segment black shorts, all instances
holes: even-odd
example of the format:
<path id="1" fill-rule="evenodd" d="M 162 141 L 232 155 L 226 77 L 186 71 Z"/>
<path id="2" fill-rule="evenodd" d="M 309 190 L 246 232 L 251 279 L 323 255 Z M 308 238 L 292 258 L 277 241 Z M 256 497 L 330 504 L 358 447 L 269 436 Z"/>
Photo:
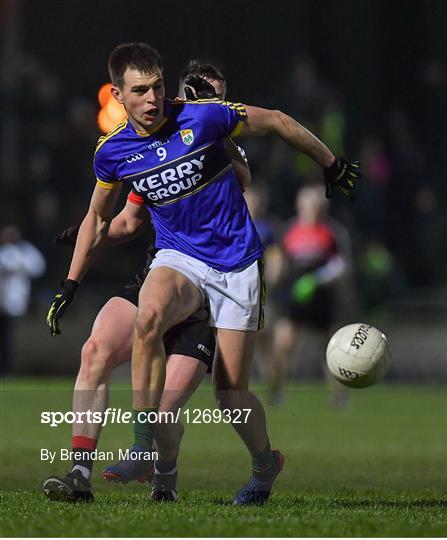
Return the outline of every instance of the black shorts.
<path id="1" fill-rule="evenodd" d="M 298 303 L 290 296 L 290 287 L 282 291 L 280 296 L 281 300 L 279 312 L 284 316 L 297 324 L 303 324 L 321 330 L 329 330 L 334 321 L 334 294 L 332 290 L 324 289 L 317 289 L 313 298 L 307 303 Z"/>
<path id="2" fill-rule="evenodd" d="M 201 310 L 175 326 L 168 331 L 163 338 L 166 356 L 173 354 L 177 354 L 184 355 L 196 358 L 204 363 L 207 367 L 207 371 L 211 373 L 216 346 L 214 329 L 208 326 L 208 314 L 205 310 Z M 141 285 L 135 280 L 127 284 L 114 294 L 114 297 L 121 297 L 138 307 L 138 298 Z"/>

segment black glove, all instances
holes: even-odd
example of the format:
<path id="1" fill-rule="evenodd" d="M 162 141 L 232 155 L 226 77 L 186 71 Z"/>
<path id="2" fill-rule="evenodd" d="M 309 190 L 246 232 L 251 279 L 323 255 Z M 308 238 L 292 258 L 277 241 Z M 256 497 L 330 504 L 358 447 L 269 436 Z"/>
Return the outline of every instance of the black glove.
<path id="1" fill-rule="evenodd" d="M 213 86 L 207 81 L 203 78 L 196 75 L 190 75 L 186 77 L 184 82 L 185 86 L 185 93 L 187 100 L 194 101 L 198 99 L 210 99 L 218 97 Z M 195 92 L 195 96 L 193 91 L 189 87 L 193 88 Z"/>
<path id="2" fill-rule="evenodd" d="M 78 283 L 73 280 L 68 279 L 60 283 L 60 288 L 50 305 L 46 320 L 47 325 L 50 329 L 51 336 L 55 336 L 61 334 L 59 326 L 59 320 L 63 315 L 70 304 L 74 299 Z"/>
<path id="3" fill-rule="evenodd" d="M 60 244 L 64 244 L 72 246 L 75 246 L 80 226 L 79 224 L 77 225 L 73 225 L 67 228 L 54 239 L 54 242 Z"/>
<path id="4" fill-rule="evenodd" d="M 324 176 L 326 184 L 326 198 L 332 198 L 334 186 L 336 187 L 346 196 L 353 198 L 355 189 L 354 179 L 355 180 L 362 177 L 359 170 L 360 165 L 359 161 L 348 161 L 339 155 L 334 162 L 329 168 L 324 170 Z"/>

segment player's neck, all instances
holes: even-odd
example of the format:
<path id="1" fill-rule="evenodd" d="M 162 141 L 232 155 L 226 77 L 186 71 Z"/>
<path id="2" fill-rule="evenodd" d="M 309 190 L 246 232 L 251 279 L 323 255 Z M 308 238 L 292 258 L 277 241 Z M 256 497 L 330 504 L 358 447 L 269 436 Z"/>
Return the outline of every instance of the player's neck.
<path id="1" fill-rule="evenodd" d="M 157 131 L 166 121 L 166 117 L 162 116 L 157 122 L 152 123 L 149 125 L 144 125 L 136 121 L 136 120 L 129 116 L 128 119 L 137 134 L 145 136 L 145 135 L 149 135 Z"/>

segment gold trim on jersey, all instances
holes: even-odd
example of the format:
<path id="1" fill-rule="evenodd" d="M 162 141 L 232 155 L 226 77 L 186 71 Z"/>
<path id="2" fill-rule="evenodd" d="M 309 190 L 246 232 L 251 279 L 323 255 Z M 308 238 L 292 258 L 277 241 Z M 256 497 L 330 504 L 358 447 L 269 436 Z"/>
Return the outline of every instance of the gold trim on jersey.
<path id="1" fill-rule="evenodd" d="M 258 330 L 264 329 L 265 324 L 265 312 L 266 292 L 265 271 L 264 260 L 262 256 L 258 260 L 258 267 L 260 287 L 260 291 L 258 321 Z"/>
<path id="2" fill-rule="evenodd" d="M 213 98 L 209 99 L 200 99 L 192 101 L 184 100 L 186 101 L 169 101 L 170 104 L 174 105 L 193 104 L 197 105 L 204 104 L 217 104 L 224 105 L 232 109 L 237 111 L 241 116 L 246 117 L 247 115 L 245 107 L 242 103 L 220 100 L 217 98 Z"/>
<path id="3" fill-rule="evenodd" d="M 242 121 L 239 121 L 232 133 L 229 136 L 229 138 L 233 138 L 238 136 L 240 133 L 244 125 L 244 121 L 240 120 Z"/>
<path id="4" fill-rule="evenodd" d="M 122 180 L 126 179 L 143 174 L 154 171 L 162 167 L 169 165 L 187 157 L 191 155 L 199 152 L 205 150 L 215 144 L 216 143 L 212 142 L 202 147 L 198 148 L 191 152 L 187 154 L 181 156 L 173 160 L 168 162 L 164 162 L 161 164 L 155 167 L 136 173 L 134 173 L 130 175 L 124 176 L 121 178 Z"/>
<path id="5" fill-rule="evenodd" d="M 205 183 L 200 186 L 194 190 L 183 195 L 175 199 L 168 201 L 164 203 L 156 203 L 149 200 L 149 204 L 153 206 L 165 206 L 173 203 L 190 196 L 198 192 L 220 177 L 226 172 L 232 168 L 232 164 L 229 164 L 216 175 Z"/>
<path id="6" fill-rule="evenodd" d="M 203 98 L 192 100 L 177 98 L 175 99 L 171 99 L 167 98 L 166 101 L 167 101 L 171 104 L 179 104 L 190 103 L 211 102 L 220 102 L 224 101 L 217 97 L 212 97 L 214 98 Z"/>
<path id="7" fill-rule="evenodd" d="M 127 126 L 128 121 L 127 117 L 126 120 L 125 120 L 113 128 L 110 132 L 103 136 L 99 137 L 97 145 L 95 150 L 95 154 L 96 154 L 98 150 L 102 147 L 102 145 L 115 135 L 121 131 Z"/>
<path id="8" fill-rule="evenodd" d="M 117 188 L 121 182 L 119 181 L 109 182 L 105 182 L 97 178 L 97 183 L 95 184 L 99 187 L 104 188 L 102 189 L 112 190 Z"/>
<path id="9" fill-rule="evenodd" d="M 168 120 L 168 117 L 164 117 L 164 118 L 153 130 L 145 131 L 140 131 L 135 128 L 134 129 L 137 135 L 141 136 L 142 137 L 146 137 L 154 134 L 155 133 L 165 125 Z"/>

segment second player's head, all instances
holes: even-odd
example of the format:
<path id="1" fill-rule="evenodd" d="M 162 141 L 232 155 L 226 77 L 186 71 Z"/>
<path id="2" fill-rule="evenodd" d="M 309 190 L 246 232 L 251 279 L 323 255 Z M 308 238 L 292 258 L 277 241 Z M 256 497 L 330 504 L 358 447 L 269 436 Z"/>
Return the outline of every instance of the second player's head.
<path id="1" fill-rule="evenodd" d="M 325 191 L 323 187 L 324 186 L 317 185 L 313 186 L 306 186 L 297 191 L 295 208 L 301 221 L 312 224 L 314 224 L 324 219 L 328 209 L 328 200 L 325 196 Z"/>
<path id="2" fill-rule="evenodd" d="M 133 126 L 138 130 L 149 131 L 153 129 L 162 121 L 164 112 L 164 101 L 165 91 L 163 77 L 163 66 L 161 58 L 157 50 L 144 43 L 126 43 L 117 46 L 112 52 L 109 58 L 108 65 L 112 86 L 112 93 L 116 100 L 123 105 Z"/>
<path id="3" fill-rule="evenodd" d="M 224 76 L 218 68 L 210 64 L 201 63 L 196 60 L 191 60 L 185 67 L 180 74 L 179 81 L 179 87 L 178 94 L 180 98 L 185 99 L 185 80 L 188 76 L 193 75 L 201 77 L 210 83 L 214 88 L 219 99 L 225 99 L 226 91 L 226 82 Z"/>

